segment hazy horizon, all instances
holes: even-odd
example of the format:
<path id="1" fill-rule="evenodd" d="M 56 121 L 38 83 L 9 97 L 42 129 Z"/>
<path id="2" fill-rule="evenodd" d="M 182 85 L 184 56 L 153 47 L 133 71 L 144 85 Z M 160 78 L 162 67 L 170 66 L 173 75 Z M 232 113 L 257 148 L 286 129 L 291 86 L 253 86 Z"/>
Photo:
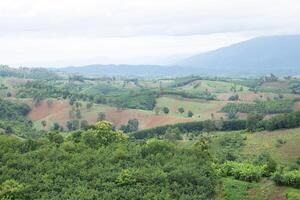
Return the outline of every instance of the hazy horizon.
<path id="1" fill-rule="evenodd" d="M 43 67 L 75 66 L 93 64 L 150 64 L 165 65 L 175 63 L 179 60 L 193 55 L 226 46 L 260 36 L 295 34 L 300 34 L 300 25 L 298 21 L 300 14 L 300 2 L 295 0 L 284 1 L 280 0 L 270 1 L 248 0 L 244 1 L 234 0 L 223 2 L 215 0 L 205 0 L 199 1 L 195 0 L 181 1 L 177 0 L 153 1 L 142 0 L 138 1 L 130 0 L 125 3 L 119 0 L 105 1 L 88 0 L 84 1 L 72 1 L 68 0 L 62 1 L 49 0 L 39 1 L 29 0 L 21 1 L 0 1 L 0 43 L 2 47 L 0 51 L 1 59 L 0 63 L 12 66 Z"/>

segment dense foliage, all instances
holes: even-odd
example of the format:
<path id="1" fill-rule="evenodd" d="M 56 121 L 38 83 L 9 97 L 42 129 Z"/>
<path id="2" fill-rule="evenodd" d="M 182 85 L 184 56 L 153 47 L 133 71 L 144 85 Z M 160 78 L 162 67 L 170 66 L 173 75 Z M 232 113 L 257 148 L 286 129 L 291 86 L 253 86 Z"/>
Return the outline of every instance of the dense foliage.
<path id="1" fill-rule="evenodd" d="M 232 176 L 237 179 L 239 180 L 250 181 L 259 181 L 263 175 L 265 170 L 266 166 L 262 166 L 254 165 L 250 163 L 241 163 L 232 161 L 228 161 L 223 164 L 220 167 L 221 174 L 225 176 Z"/>
<path id="2" fill-rule="evenodd" d="M 165 134 L 168 128 L 177 128 L 182 132 L 180 133 L 195 132 L 199 132 L 203 131 L 208 132 L 220 130 L 221 131 L 241 130 L 246 129 L 246 121 L 244 120 L 231 120 L 227 121 L 219 120 L 207 120 L 205 121 L 192 122 L 180 123 L 171 125 L 167 125 L 139 131 L 135 132 L 132 133 L 131 136 L 136 139 L 142 139 L 156 137 L 160 136 Z"/>
<path id="3" fill-rule="evenodd" d="M 32 126 L 32 122 L 27 120 L 26 116 L 30 111 L 31 110 L 29 106 L 25 104 L 19 104 L 6 100 L 0 98 L 0 133 L 3 132 L 7 134 L 13 134 L 26 138 L 35 138 L 39 136 L 40 135 L 39 131 L 33 130 Z"/>
<path id="4" fill-rule="evenodd" d="M 108 123 L 102 122 L 86 132 L 76 132 L 65 139 L 56 133 L 50 134 L 47 140 L 38 141 L 26 140 L 20 140 L 5 136 L 0 136 L 0 160 L 1 164 L 0 173 L 0 199 L 190 199 L 214 199 L 217 182 L 217 178 L 211 165 L 211 158 L 203 146 L 197 145 L 189 149 L 182 149 L 169 142 L 156 140 L 152 140 L 145 143 L 139 143 L 126 141 L 122 134 L 112 131 Z"/>
<path id="5" fill-rule="evenodd" d="M 290 186 L 298 188 L 300 188 L 300 171 L 298 170 L 293 170 L 291 171 L 280 171 L 275 173 L 273 177 L 273 181 L 274 180 L 276 184 L 281 185 Z"/>

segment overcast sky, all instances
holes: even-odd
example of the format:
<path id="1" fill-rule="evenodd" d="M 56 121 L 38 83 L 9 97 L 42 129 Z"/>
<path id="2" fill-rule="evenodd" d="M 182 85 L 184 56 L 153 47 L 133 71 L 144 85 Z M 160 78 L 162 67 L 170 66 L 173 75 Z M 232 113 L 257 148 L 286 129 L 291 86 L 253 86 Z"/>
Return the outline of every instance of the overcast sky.
<path id="1" fill-rule="evenodd" d="M 262 35 L 295 34 L 300 34 L 300 0 L 0 0 L 0 63 L 16 66 L 57 66 L 80 65 L 98 63 L 159 64 L 167 64 L 191 55 L 207 51 Z"/>

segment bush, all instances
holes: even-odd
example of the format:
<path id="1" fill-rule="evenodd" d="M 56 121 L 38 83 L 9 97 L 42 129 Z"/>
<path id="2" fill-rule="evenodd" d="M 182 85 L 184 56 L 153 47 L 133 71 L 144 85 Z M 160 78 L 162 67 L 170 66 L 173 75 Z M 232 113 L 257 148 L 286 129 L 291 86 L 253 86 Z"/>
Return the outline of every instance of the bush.
<path id="1" fill-rule="evenodd" d="M 292 170 L 294 171 L 290 171 L 284 172 L 286 171 L 276 172 L 273 177 L 274 182 L 278 185 L 292 186 L 293 187 L 300 188 L 300 171 L 298 170 Z"/>
<path id="2" fill-rule="evenodd" d="M 252 164 L 248 163 L 241 163 L 230 161 L 228 161 L 221 165 L 221 174 L 224 176 L 232 176 L 236 179 L 246 181 L 252 182 L 253 181 L 259 181 L 264 173 L 266 166 L 256 166 Z"/>

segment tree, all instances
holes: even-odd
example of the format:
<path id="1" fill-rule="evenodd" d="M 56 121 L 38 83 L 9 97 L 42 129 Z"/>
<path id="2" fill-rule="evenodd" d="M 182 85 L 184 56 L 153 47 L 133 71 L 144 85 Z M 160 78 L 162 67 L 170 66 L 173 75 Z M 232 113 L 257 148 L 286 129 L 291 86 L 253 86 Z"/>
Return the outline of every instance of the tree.
<path id="1" fill-rule="evenodd" d="M 48 99 L 47 102 L 47 106 L 50 108 L 53 104 L 53 100 L 52 99 Z"/>
<path id="2" fill-rule="evenodd" d="M 81 120 L 80 123 L 80 128 L 82 129 L 86 129 L 89 125 L 87 120 Z"/>
<path id="3" fill-rule="evenodd" d="M 47 123 L 44 119 L 41 123 L 44 128 L 47 124 Z"/>
<path id="4" fill-rule="evenodd" d="M 106 119 L 106 114 L 103 112 L 99 112 L 98 114 L 97 121 L 102 121 Z"/>
<path id="5" fill-rule="evenodd" d="M 168 140 L 173 142 L 177 140 L 182 140 L 181 133 L 181 132 L 178 127 L 174 128 L 169 127 L 166 131 L 165 136 L 164 134 L 164 138 Z"/>
<path id="6" fill-rule="evenodd" d="M 93 103 L 92 102 L 88 102 L 86 105 L 87 110 L 89 110 L 90 111 L 93 105 Z"/>
<path id="7" fill-rule="evenodd" d="M 160 111 L 160 107 L 156 107 L 155 106 L 154 111 L 156 115 L 159 115 Z"/>
<path id="8" fill-rule="evenodd" d="M 263 118 L 264 117 L 260 114 L 250 114 L 247 116 L 247 120 L 246 124 L 247 130 L 253 132 L 257 130 L 257 128 L 258 128 L 262 125 L 261 122 Z"/>
<path id="9" fill-rule="evenodd" d="M 238 101 L 239 99 L 239 95 L 237 94 L 235 95 L 233 95 L 228 98 L 229 101 Z"/>
<path id="10" fill-rule="evenodd" d="M 139 125 L 139 121 L 136 119 L 130 119 L 128 122 L 129 132 L 133 132 L 138 130 Z"/>
<path id="11" fill-rule="evenodd" d="M 60 130 L 60 125 L 56 122 L 54 122 L 52 129 L 52 130 L 56 131 Z"/>
<path id="12" fill-rule="evenodd" d="M 130 119 L 127 124 L 128 125 L 123 125 L 120 127 L 120 131 L 121 130 L 125 133 L 133 132 L 138 130 L 139 122 L 137 119 Z"/>
<path id="13" fill-rule="evenodd" d="M 50 142 L 54 143 L 58 146 L 64 142 L 64 139 L 62 135 L 57 132 L 51 132 L 48 134 L 48 138 Z"/>
<path id="14" fill-rule="evenodd" d="M 11 92 L 7 92 L 6 96 L 9 97 L 13 96 L 12 95 L 12 93 Z"/>
<path id="15" fill-rule="evenodd" d="M 109 144 L 114 142 L 118 142 L 123 141 L 127 139 L 127 136 L 125 135 L 121 132 L 117 131 L 114 131 L 113 132 L 111 123 L 104 121 L 99 121 L 101 122 L 97 122 L 95 126 L 92 128 L 86 131 L 83 135 L 83 139 L 85 143 L 86 144 L 92 148 L 95 148 L 99 146 L 105 146 Z"/>
<path id="16" fill-rule="evenodd" d="M 78 108 L 76 111 L 76 118 L 79 119 L 81 118 L 81 112 Z"/>
<path id="17" fill-rule="evenodd" d="M 78 129 L 79 129 L 79 121 L 77 120 L 72 120 L 67 122 L 67 126 L 68 130 L 72 131 Z"/>
<path id="18" fill-rule="evenodd" d="M 164 107 L 163 110 L 164 113 L 167 114 L 169 113 L 169 108 L 168 107 Z"/>
<path id="19" fill-rule="evenodd" d="M 233 120 L 233 119 L 237 119 L 237 113 L 233 111 L 231 111 L 227 113 L 227 115 L 228 119 Z"/>
<path id="20" fill-rule="evenodd" d="M 189 110 L 188 113 L 188 117 L 193 117 L 193 115 L 194 115 L 192 111 Z"/>
<path id="21" fill-rule="evenodd" d="M 181 114 L 185 112 L 184 108 L 183 107 L 179 107 L 181 108 L 178 108 L 179 113 L 181 113 Z"/>

